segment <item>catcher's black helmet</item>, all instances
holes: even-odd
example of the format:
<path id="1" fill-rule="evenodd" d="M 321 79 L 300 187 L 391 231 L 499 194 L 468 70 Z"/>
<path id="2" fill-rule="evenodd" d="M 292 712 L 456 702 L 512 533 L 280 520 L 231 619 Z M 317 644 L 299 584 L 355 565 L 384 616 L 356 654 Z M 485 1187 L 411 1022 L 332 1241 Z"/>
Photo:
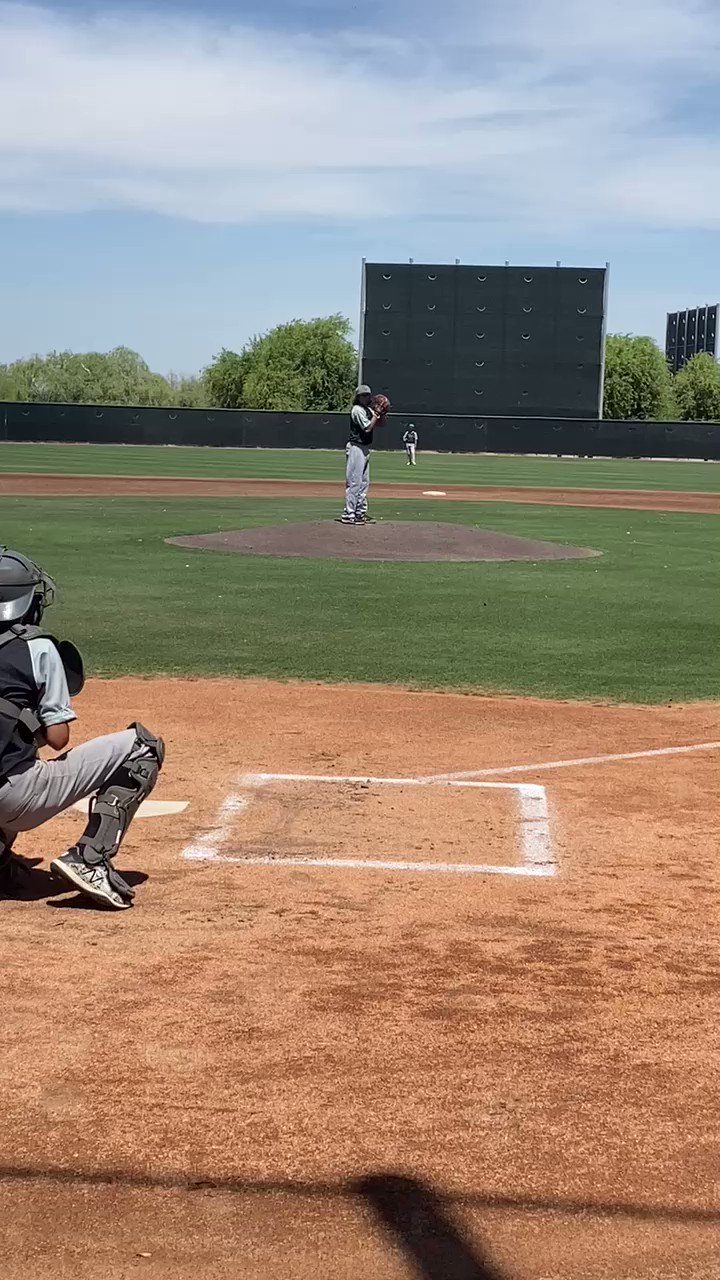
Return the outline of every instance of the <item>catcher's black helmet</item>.
<path id="1" fill-rule="evenodd" d="M 0 546 L 0 628 L 19 622 L 38 625 L 46 607 L 52 603 L 55 593 L 55 585 L 52 579 L 37 565 L 22 553 Z"/>

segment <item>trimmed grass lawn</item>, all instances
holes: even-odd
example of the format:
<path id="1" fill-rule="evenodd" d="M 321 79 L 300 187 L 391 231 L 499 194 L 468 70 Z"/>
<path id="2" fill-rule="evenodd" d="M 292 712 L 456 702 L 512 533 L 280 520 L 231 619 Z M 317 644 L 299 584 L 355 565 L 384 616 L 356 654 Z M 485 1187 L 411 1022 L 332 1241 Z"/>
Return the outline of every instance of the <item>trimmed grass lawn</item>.
<path id="1" fill-rule="evenodd" d="M 229 556 L 165 546 L 167 536 L 333 516 L 336 505 L 328 501 L 96 499 L 16 499 L 4 499 L 2 541 L 34 555 L 58 580 L 63 600 L 46 616 L 55 631 L 77 641 L 94 675 L 127 673 L 288 677 L 328 681 L 398 682 L 424 687 L 479 689 L 573 698 L 602 698 L 648 702 L 720 696 L 720 542 L 717 518 L 704 516 L 465 503 L 375 502 L 375 515 L 388 519 L 449 521 L 599 549 L 603 558 L 567 562 L 460 564 L 390 564 Z"/>
<path id="2" fill-rule="evenodd" d="M 540 458 L 485 455 L 420 454 L 417 468 L 407 468 L 404 452 L 374 452 L 372 467 L 374 480 L 438 487 L 447 485 L 635 489 L 720 492 L 720 464 L 709 462 Z M 344 450 L 243 450 L 205 448 L 4 443 L 0 445 L 0 472 L 27 472 L 61 474 L 136 475 L 188 477 L 227 477 L 310 480 L 336 480 L 341 492 L 344 473 Z"/>

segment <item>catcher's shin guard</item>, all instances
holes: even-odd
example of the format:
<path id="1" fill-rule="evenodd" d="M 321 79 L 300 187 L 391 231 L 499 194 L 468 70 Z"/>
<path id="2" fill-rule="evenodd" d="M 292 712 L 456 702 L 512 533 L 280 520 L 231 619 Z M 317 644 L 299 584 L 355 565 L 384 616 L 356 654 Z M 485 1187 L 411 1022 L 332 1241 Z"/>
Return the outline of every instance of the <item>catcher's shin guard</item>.
<path id="1" fill-rule="evenodd" d="M 135 728 L 136 738 L 131 753 L 93 798 L 87 827 L 77 842 L 77 849 L 87 866 L 105 866 L 112 888 L 126 899 L 132 899 L 135 893 L 111 865 L 111 860 L 116 854 L 131 822 L 143 800 L 152 792 L 164 760 L 165 746 L 162 739 L 154 736 L 142 725 L 137 723 L 129 727 Z"/>

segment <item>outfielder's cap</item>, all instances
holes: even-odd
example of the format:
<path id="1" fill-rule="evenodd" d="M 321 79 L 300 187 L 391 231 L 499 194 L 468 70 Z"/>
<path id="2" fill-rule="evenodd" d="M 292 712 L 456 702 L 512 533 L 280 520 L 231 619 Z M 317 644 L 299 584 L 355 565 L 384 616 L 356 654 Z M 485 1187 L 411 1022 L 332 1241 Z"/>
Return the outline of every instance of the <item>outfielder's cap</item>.
<path id="1" fill-rule="evenodd" d="M 365 384 L 361 384 L 357 389 L 356 394 L 357 396 L 362 395 L 371 395 L 372 393 L 371 387 Z"/>

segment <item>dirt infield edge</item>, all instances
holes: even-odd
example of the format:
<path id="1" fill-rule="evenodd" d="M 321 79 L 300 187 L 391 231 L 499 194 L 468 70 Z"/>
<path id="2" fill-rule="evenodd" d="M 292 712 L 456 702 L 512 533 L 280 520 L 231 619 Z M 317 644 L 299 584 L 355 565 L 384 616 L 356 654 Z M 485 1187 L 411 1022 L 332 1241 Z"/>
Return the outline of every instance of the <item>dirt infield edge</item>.
<path id="1" fill-rule="evenodd" d="M 52 475 L 41 473 L 8 473 L 0 475 L 0 496 L 74 497 L 166 497 L 325 498 L 341 499 L 342 485 L 333 481 L 314 481 L 214 478 L 209 479 L 139 476 Z M 486 502 L 654 511 L 720 515 L 720 493 L 655 490 L 621 490 L 554 488 L 475 487 L 446 485 L 443 490 L 425 491 L 419 484 L 373 483 L 372 492 L 377 499 Z"/>

